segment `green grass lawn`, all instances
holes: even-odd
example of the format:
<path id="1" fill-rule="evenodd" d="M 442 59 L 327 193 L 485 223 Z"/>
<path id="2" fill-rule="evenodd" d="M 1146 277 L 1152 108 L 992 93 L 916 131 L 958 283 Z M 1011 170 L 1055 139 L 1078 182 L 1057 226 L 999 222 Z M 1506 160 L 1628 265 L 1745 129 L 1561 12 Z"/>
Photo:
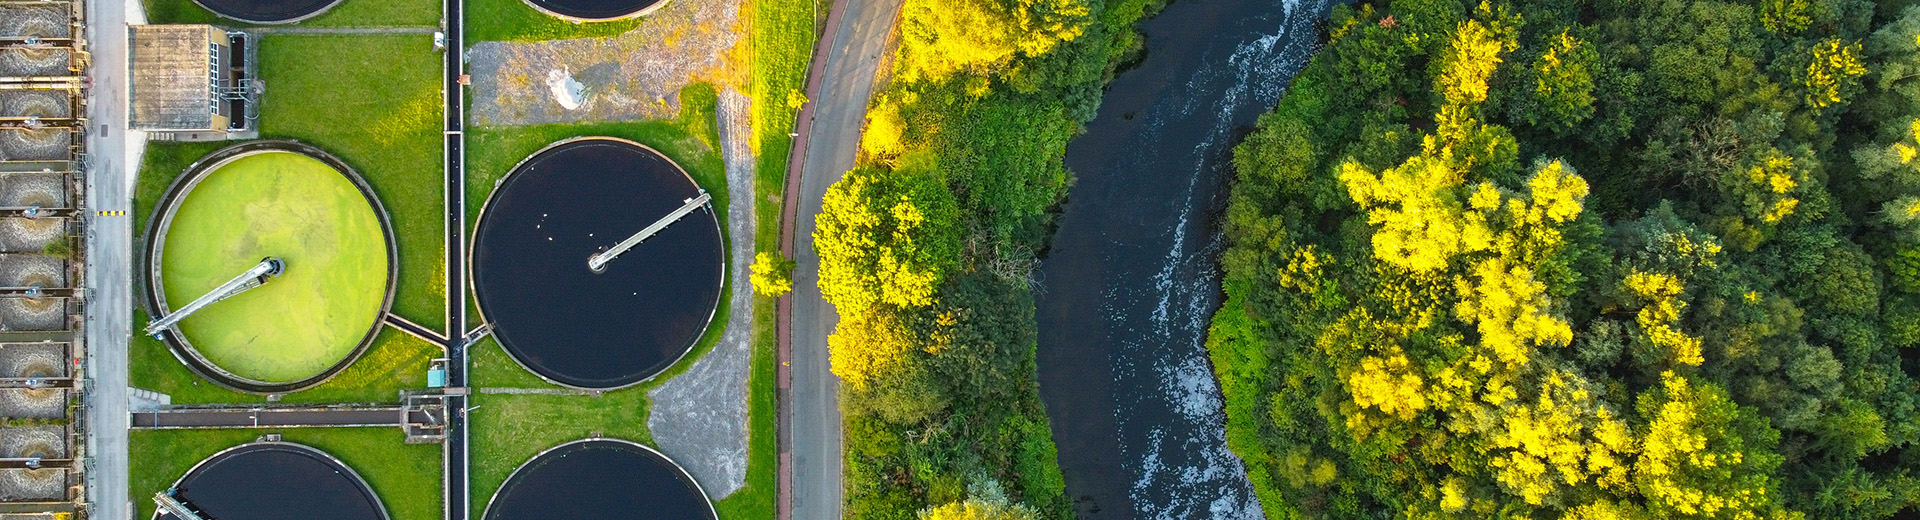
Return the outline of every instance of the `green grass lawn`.
<path id="1" fill-rule="evenodd" d="M 466 5 L 466 42 L 470 45 L 483 41 L 528 41 L 591 37 L 604 37 L 618 35 L 638 25 L 639 18 L 602 22 L 576 23 L 562 20 L 538 11 L 522 0 L 471 0 Z"/>
<path id="2" fill-rule="evenodd" d="M 430 35 L 271 35 L 263 39 L 258 53 L 268 90 L 262 99 L 262 136 L 297 139 L 318 146 L 342 158 L 368 181 L 391 215 L 400 259 L 399 278 L 392 312 L 436 331 L 445 327 L 445 289 L 444 280 L 442 99 L 440 95 L 441 55 L 431 51 Z"/>
<path id="3" fill-rule="evenodd" d="M 437 27 L 441 16 L 441 2 L 437 0 L 347 0 L 336 5 L 320 16 L 300 22 L 296 26 L 327 27 Z M 247 27 L 251 25 L 220 17 L 190 0 L 142 0 L 150 23 L 203 23 L 232 28 Z"/>
<path id="4" fill-rule="evenodd" d="M 292 382 L 319 375 L 353 352 L 381 317 L 388 272 L 388 252 L 378 214 L 351 181 L 318 159 L 295 153 L 275 152 L 244 156 L 206 175 L 180 203 L 166 237 L 162 272 L 168 301 L 176 309 L 257 265 L 262 258 L 275 257 L 285 262 L 285 271 L 267 284 L 207 307 L 180 323 L 179 327 L 207 360 L 241 377 L 265 382 Z"/>
<path id="5" fill-rule="evenodd" d="M 387 326 L 382 330 L 359 360 L 326 382 L 314 388 L 282 396 L 282 403 L 355 403 L 396 402 L 400 390 L 425 388 L 425 372 L 430 360 L 443 355 L 439 347 Z M 263 403 L 265 397 L 231 391 L 201 378 L 176 359 L 163 343 L 145 336 L 136 335 L 129 340 L 130 382 L 134 387 L 168 394 L 174 404 Z M 145 323 L 145 313 L 134 311 L 134 323 Z"/>
<path id="6" fill-rule="evenodd" d="M 253 441 L 262 434 L 274 432 L 283 434 L 283 440 L 313 446 L 339 459 L 366 480 L 381 500 L 394 520 L 433 520 L 441 518 L 440 446 L 431 444 L 403 445 L 403 434 L 396 428 L 318 428 L 274 430 L 138 430 L 129 432 L 129 493 L 137 511 L 135 518 L 152 518 L 154 508 L 151 496 L 167 489 L 196 463 L 224 449 Z"/>

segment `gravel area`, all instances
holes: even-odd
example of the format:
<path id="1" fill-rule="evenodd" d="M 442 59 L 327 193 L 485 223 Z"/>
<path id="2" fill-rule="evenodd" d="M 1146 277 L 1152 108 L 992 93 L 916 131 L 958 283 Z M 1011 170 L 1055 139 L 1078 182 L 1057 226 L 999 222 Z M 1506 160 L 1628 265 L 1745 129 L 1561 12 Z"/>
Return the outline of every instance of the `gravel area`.
<path id="1" fill-rule="evenodd" d="M 37 457 L 56 459 L 69 458 L 66 442 L 67 435 L 65 426 L 24 426 L 0 428 L 0 457 L 16 458 Z"/>
<path id="2" fill-rule="evenodd" d="M 585 121 L 617 121 L 639 119 L 670 119 L 679 113 L 678 91 L 689 83 L 724 72 L 727 56 L 742 37 L 734 32 L 740 9 L 739 0 L 674 0 L 624 34 L 609 38 L 588 38 L 532 42 L 479 42 L 468 53 L 473 95 L 471 116 L 477 125 L 522 125 Z M 584 85 L 584 102 L 573 111 L 563 108 L 546 81 L 550 73 L 557 70 Z"/>
<path id="3" fill-rule="evenodd" d="M 729 189 L 728 232 L 730 239 L 730 311 L 722 336 L 712 351 L 700 359 L 686 372 L 653 389 L 649 395 L 654 405 L 647 424 L 661 450 L 686 468 L 713 500 L 720 500 L 743 487 L 747 464 L 747 382 L 750 372 L 753 292 L 747 276 L 754 256 L 754 165 L 750 147 L 750 99 L 730 87 L 721 91 L 718 116 Z"/>
<path id="4" fill-rule="evenodd" d="M 68 358 L 66 344 L 58 343 L 12 343 L 0 345 L 0 377 L 65 377 L 69 374 L 66 369 Z M 4 441 L 8 430 L 0 427 L 0 446 L 4 446 Z"/>

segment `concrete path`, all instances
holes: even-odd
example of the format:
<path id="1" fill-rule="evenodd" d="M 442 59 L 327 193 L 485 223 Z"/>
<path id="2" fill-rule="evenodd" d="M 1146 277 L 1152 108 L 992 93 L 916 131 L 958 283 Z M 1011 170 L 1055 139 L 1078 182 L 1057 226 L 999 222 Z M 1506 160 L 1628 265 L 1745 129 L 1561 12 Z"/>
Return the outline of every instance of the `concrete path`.
<path id="1" fill-rule="evenodd" d="M 660 449 L 687 469 L 713 501 L 723 499 L 743 486 L 748 462 L 748 406 L 747 395 L 752 343 L 753 291 L 747 275 L 754 257 L 754 164 L 751 148 L 751 99 L 729 86 L 721 91 L 717 116 L 725 162 L 729 198 L 727 220 L 730 256 L 727 271 L 730 284 L 730 310 L 723 334 L 714 348 L 686 371 L 648 392 L 654 407 L 648 417 L 648 428 Z"/>
<path id="2" fill-rule="evenodd" d="M 117 520 L 131 518 L 128 476 L 128 346 L 131 327 L 131 216 L 88 216 L 85 239 L 87 263 L 84 276 L 86 299 L 84 330 L 86 361 L 88 426 L 87 456 L 92 459 L 87 488 L 94 518 Z M 127 25 L 146 22 L 139 2 L 132 0 L 86 0 L 87 30 L 92 55 L 89 115 L 92 126 L 87 133 L 90 160 L 84 173 L 86 210 L 132 210 L 131 193 L 145 143 L 144 135 L 127 131 Z"/>
<path id="3" fill-rule="evenodd" d="M 837 402 L 837 379 L 830 371 L 826 339 L 839 319 L 835 311 L 822 298 L 817 285 L 819 262 L 811 236 L 827 189 L 844 175 L 854 164 L 876 71 L 902 0 L 843 0 L 829 17 L 823 48 L 817 48 L 807 94 L 813 102 L 800 122 L 802 155 L 797 183 L 790 171 L 788 208 L 797 212 L 791 219 L 794 257 L 797 263 L 790 309 L 788 340 L 790 364 L 787 410 L 782 419 L 792 458 L 782 477 L 790 482 L 791 518 L 799 520 L 836 520 L 842 517 L 842 422 Z"/>

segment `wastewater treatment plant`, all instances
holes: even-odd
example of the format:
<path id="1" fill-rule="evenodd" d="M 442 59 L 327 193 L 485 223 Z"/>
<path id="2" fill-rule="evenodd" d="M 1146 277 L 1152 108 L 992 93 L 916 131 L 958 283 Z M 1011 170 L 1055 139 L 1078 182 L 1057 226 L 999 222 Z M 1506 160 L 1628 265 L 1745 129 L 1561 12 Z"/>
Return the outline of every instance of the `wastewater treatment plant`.
<path id="1" fill-rule="evenodd" d="M 0 169 L 0 213 L 19 198 L 46 210 L 33 216 L 0 214 L 0 417 L 35 426 L 80 412 L 97 428 L 120 428 L 123 458 L 70 466 L 52 450 L 35 469 L 9 467 L 4 441 L 22 429 L 0 425 L 0 503 L 31 495 L 52 511 L 148 520 L 509 520 L 555 518 L 772 518 L 774 487 L 772 340 L 753 333 L 756 301 L 742 274 L 752 259 L 753 225 L 728 227 L 730 215 L 752 218 L 752 192 L 733 207 L 729 175 L 754 168 L 724 160 L 716 126 L 730 123 L 711 84 L 685 86 L 680 119 L 471 126 L 466 115 L 468 20 L 558 28 L 515 44 L 560 44 L 606 29 L 580 21 L 687 27 L 686 16 L 732 0 L 517 0 L 469 5 L 460 0 L 146 0 L 144 20 L 102 20 L 119 33 L 92 58 L 125 60 L 126 78 L 94 77 L 126 95 L 120 106 L 88 107 L 58 92 L 0 89 L 0 117 L 37 118 L 1 151 L 22 158 L 74 143 L 106 148 L 64 159 L 132 164 L 125 194 L 99 194 L 111 181 L 75 188 L 59 170 Z M 83 399 L 65 385 L 90 356 L 78 348 L 34 351 L 6 334 L 45 319 L 68 321 L 70 267 L 56 255 L 73 191 L 95 195 L 92 224 L 124 226 L 129 258 L 110 250 L 114 227 L 87 232 L 83 256 L 103 270 L 124 264 L 130 274 L 123 287 L 96 286 L 85 325 L 63 325 L 72 337 L 112 337 L 113 321 L 124 320 L 124 409 L 101 408 L 108 382 Z M 48 367 L 17 370 L 37 386 L 10 387 L 7 360 L 31 354 L 58 358 Z M 96 136 L 74 114 L 124 110 Z M 118 504 L 74 500 L 81 496 L 118 496 Z M 31 471 L 31 486 L 6 484 Z M 751 135 L 736 125 L 728 138 Z"/>

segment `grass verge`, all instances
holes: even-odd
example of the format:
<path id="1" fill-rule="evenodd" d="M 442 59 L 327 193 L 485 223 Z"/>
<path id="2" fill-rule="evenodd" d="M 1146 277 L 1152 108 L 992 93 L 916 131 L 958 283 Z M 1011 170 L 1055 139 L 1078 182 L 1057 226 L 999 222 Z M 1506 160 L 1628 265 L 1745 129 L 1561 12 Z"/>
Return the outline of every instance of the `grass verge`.
<path id="1" fill-rule="evenodd" d="M 440 447 L 436 445 L 407 445 L 398 430 L 390 428 L 279 429 L 285 440 L 314 447 L 336 457 L 365 479 L 381 500 L 394 520 L 433 520 L 441 518 L 440 495 Z M 224 449 L 255 440 L 258 436 L 277 431 L 262 429 L 238 430 L 137 430 L 129 433 L 129 492 L 136 508 L 135 518 L 153 518 L 154 503 L 143 499 L 168 488 L 196 463 Z"/>

